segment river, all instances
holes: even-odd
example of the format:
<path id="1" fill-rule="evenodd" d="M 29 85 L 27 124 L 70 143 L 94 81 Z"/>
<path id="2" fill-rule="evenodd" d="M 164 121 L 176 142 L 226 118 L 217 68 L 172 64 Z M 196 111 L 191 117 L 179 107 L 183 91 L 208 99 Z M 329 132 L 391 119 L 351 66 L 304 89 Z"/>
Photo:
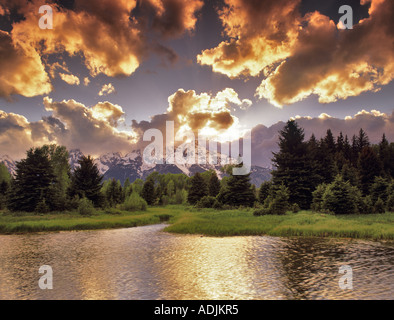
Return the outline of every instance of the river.
<path id="1" fill-rule="evenodd" d="M 193 235 L 175 235 L 162 232 L 163 224 L 127 229 L 50 233 L 0 236 L 0 299 L 150 299 L 178 300 L 223 299 L 227 300 L 272 299 L 394 299 L 394 243 L 339 239 L 311 238 L 241 237 L 216 238 Z M 53 290 L 41 290 L 37 284 L 41 276 L 38 271 L 41 265 L 50 265 L 53 271 Z M 340 288 L 339 281 L 343 274 L 339 274 L 339 268 L 345 265 L 351 266 L 353 271 L 353 290 Z"/>

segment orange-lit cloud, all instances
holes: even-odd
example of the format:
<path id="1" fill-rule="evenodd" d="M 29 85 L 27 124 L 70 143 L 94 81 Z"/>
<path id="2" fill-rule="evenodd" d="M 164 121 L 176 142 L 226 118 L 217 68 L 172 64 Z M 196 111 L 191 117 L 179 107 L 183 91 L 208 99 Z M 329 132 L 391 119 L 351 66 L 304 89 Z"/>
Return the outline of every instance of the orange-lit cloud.
<path id="1" fill-rule="evenodd" d="M 79 85 L 80 83 L 80 79 L 76 76 L 71 74 L 59 73 L 60 78 L 65 82 L 70 85 Z"/>
<path id="2" fill-rule="evenodd" d="M 198 94 L 193 90 L 187 91 L 180 89 L 168 98 L 169 105 L 166 113 L 153 116 L 150 121 L 140 121 L 142 122 L 133 121 L 132 128 L 140 138 L 149 129 L 158 129 L 165 134 L 166 128 L 166 121 L 173 121 L 174 123 L 176 132 L 183 132 L 191 130 L 197 138 L 198 133 L 202 132 L 205 136 L 213 138 L 220 137 L 227 137 L 235 139 L 239 138 L 243 132 L 239 124 L 239 119 L 231 113 L 234 108 L 244 108 L 251 105 L 251 101 L 247 100 L 241 100 L 236 92 L 230 88 L 226 88 L 215 95 L 204 93 Z"/>
<path id="3" fill-rule="evenodd" d="M 214 72 L 222 73 L 232 78 L 244 75 L 254 77 L 259 75 L 264 71 L 268 71 L 272 65 L 287 58 L 291 53 L 291 48 L 296 40 L 298 27 L 300 19 L 297 7 L 301 0 L 287 0 L 271 1 L 267 0 L 259 1 L 237 0 L 225 0 L 225 6 L 219 12 L 220 18 L 224 27 L 224 31 L 230 39 L 222 42 L 215 48 L 203 51 L 197 58 L 198 62 L 203 65 L 211 65 Z"/>
<path id="4" fill-rule="evenodd" d="M 124 122 L 124 116 L 125 114 L 121 106 L 113 104 L 107 101 L 108 102 L 101 102 L 91 108 L 92 114 L 94 118 L 108 122 L 112 127 L 116 128 L 121 123 L 119 122 Z"/>
<path id="5" fill-rule="evenodd" d="M 102 88 L 98 94 L 100 96 L 108 95 L 115 92 L 115 87 L 111 84 L 113 83 L 108 83 L 110 84 L 105 84 Z"/>
<path id="6" fill-rule="evenodd" d="M 109 76 L 130 75 L 138 68 L 143 54 L 144 44 L 140 36 L 140 31 L 135 21 L 129 19 L 131 10 L 136 7 L 136 0 L 115 2 L 106 0 L 93 3 L 89 1 L 84 1 L 82 6 L 81 1 L 76 1 L 76 10 L 68 10 L 54 6 L 54 25 L 52 30 L 42 30 L 37 26 L 40 16 L 37 9 L 41 1 L 37 0 L 31 3 L 26 4 L 25 20 L 13 24 L 12 37 L 18 43 L 27 44 L 45 54 L 51 54 L 65 52 L 71 56 L 82 54 L 85 59 L 85 64 L 93 77 L 101 73 Z M 40 46 L 41 41 L 44 45 Z"/>
<path id="7" fill-rule="evenodd" d="M 147 4 L 154 9 L 155 13 L 153 23 L 153 28 L 165 36 L 178 36 L 182 34 L 186 31 L 193 31 L 197 21 L 197 17 L 196 13 L 202 8 L 204 4 L 203 0 L 146 0 Z"/>
<path id="8" fill-rule="evenodd" d="M 261 76 L 263 80 L 256 92 L 258 97 L 267 99 L 274 105 L 279 107 L 300 101 L 311 95 L 318 95 L 320 103 L 330 103 L 369 91 L 377 91 L 394 79 L 394 48 L 392 44 L 394 40 L 394 2 L 389 0 L 371 0 L 370 16 L 354 25 L 353 30 L 340 30 L 330 18 L 318 12 L 310 12 L 301 17 L 298 7 L 300 0 L 263 1 L 226 0 L 224 8 L 219 13 L 226 34 L 230 39 L 221 43 L 215 48 L 203 51 L 197 58 L 199 64 L 212 66 L 213 71 L 222 73 L 232 78 L 243 76 Z M 362 5 L 368 2 L 362 0 Z"/>
<path id="9" fill-rule="evenodd" d="M 4 9 L 0 4 L 0 16 L 2 16 L 8 13 L 6 10 L 7 9 Z"/>
<path id="10" fill-rule="evenodd" d="M 111 77 L 122 76 L 129 76 L 133 74 L 151 50 L 161 55 L 157 50 L 158 44 L 148 42 L 148 34 L 152 24 L 163 35 L 170 36 L 178 36 L 184 32 L 193 30 L 197 19 L 196 14 L 203 4 L 201 0 L 188 1 L 184 0 L 161 0 L 153 1 L 145 0 L 140 4 L 144 8 L 148 8 L 153 16 L 153 22 L 148 17 L 135 15 L 134 10 L 137 6 L 137 0 L 122 0 L 118 1 L 106 0 L 97 1 L 93 0 L 76 0 L 71 10 L 57 4 L 53 1 L 35 0 L 30 1 L 24 0 L 13 1 L 5 0 L 0 0 L 0 7 L 3 13 L 7 12 L 4 8 L 12 9 L 24 18 L 13 23 L 11 34 L 1 33 L 1 51 L 8 59 L 2 59 L 0 64 L 21 66 L 14 73 L 14 77 L 8 77 L 7 66 L 0 80 L 0 96 L 8 96 L 14 94 L 29 96 L 47 94 L 51 88 L 45 68 L 47 66 L 52 77 L 57 67 L 65 65 L 46 65 L 47 57 L 54 54 L 67 54 L 71 56 L 81 55 L 86 67 L 93 78 L 101 73 Z M 53 10 L 54 20 L 52 29 L 41 30 L 38 25 L 41 16 L 38 12 L 38 8 L 44 4 L 50 4 Z M 22 75 L 25 69 L 27 74 L 34 76 L 29 81 Z M 176 61 L 172 54 L 171 61 Z M 71 82 L 70 76 L 66 81 Z"/>
<path id="11" fill-rule="evenodd" d="M 40 55 L 33 49 L 29 46 L 14 41 L 9 33 L 0 30 L 0 96 L 7 97 L 14 94 L 18 94 L 30 97 L 49 93 L 52 89 L 51 83 L 43 65 L 42 65 Z"/>

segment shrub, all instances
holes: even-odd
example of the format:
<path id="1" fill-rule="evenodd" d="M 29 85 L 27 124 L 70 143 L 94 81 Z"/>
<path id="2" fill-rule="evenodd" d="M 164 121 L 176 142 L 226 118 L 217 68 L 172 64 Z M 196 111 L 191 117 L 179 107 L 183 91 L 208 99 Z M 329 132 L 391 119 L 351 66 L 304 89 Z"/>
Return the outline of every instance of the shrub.
<path id="1" fill-rule="evenodd" d="M 355 213 L 359 210 L 356 205 L 356 195 L 358 195 L 358 189 L 352 186 L 348 181 L 344 181 L 341 175 L 339 175 L 335 178 L 334 182 L 328 185 L 324 193 L 323 198 L 322 208 L 331 211 L 335 214 L 350 214 Z"/>
<path id="2" fill-rule="evenodd" d="M 223 205 L 219 200 L 215 199 L 215 201 L 212 207 L 213 208 L 218 210 L 223 209 Z"/>
<path id="3" fill-rule="evenodd" d="M 255 216 L 259 216 L 270 215 L 273 213 L 268 209 L 270 208 L 260 208 L 262 209 L 258 209 L 253 212 L 254 217 Z"/>
<path id="4" fill-rule="evenodd" d="M 7 204 L 6 196 L 5 196 L 1 194 L 0 195 L 0 210 L 2 210 L 6 208 L 6 202 Z"/>
<path id="5" fill-rule="evenodd" d="M 387 201 L 389 188 L 390 186 L 389 182 L 385 179 L 381 177 L 376 177 L 370 189 L 370 194 L 372 198 L 372 200 L 375 204 L 378 200 L 378 197 L 382 199 L 384 203 Z"/>
<path id="6" fill-rule="evenodd" d="M 166 195 L 163 195 L 160 200 L 160 204 L 164 206 L 167 206 L 170 202 L 170 197 Z"/>
<path id="7" fill-rule="evenodd" d="M 235 208 L 231 206 L 232 205 L 224 204 L 222 208 L 222 210 L 232 210 Z"/>
<path id="8" fill-rule="evenodd" d="M 188 195 L 187 191 L 183 189 L 178 189 L 176 190 L 175 199 L 175 204 L 185 204 L 187 203 L 187 199 Z"/>
<path id="9" fill-rule="evenodd" d="M 387 204 L 387 210 L 391 212 L 394 212 L 394 194 L 392 194 L 388 197 Z"/>
<path id="10" fill-rule="evenodd" d="M 271 192 L 272 188 L 272 182 L 270 181 L 267 181 L 263 182 L 261 186 L 260 186 L 258 199 L 262 205 L 265 201 L 267 199 Z"/>
<path id="11" fill-rule="evenodd" d="M 122 213 L 122 211 L 118 209 L 114 208 L 106 208 L 105 210 L 105 214 L 112 215 L 121 215 Z"/>
<path id="12" fill-rule="evenodd" d="M 326 184 L 320 184 L 312 194 L 313 198 L 311 206 L 312 211 L 320 212 L 323 208 L 323 196 L 326 190 L 327 186 Z"/>
<path id="13" fill-rule="evenodd" d="M 296 203 L 295 203 L 291 206 L 291 210 L 293 213 L 297 213 L 301 210 L 299 205 Z"/>
<path id="14" fill-rule="evenodd" d="M 385 213 L 385 205 L 383 200 L 379 197 L 374 206 L 374 213 L 382 214 Z"/>
<path id="15" fill-rule="evenodd" d="M 289 200 L 289 193 L 288 189 L 282 184 L 276 191 L 272 192 L 272 194 L 265 200 L 263 208 L 255 210 L 253 214 L 256 216 L 267 215 L 284 215 L 290 207 L 288 200 Z"/>
<path id="16" fill-rule="evenodd" d="M 38 203 L 35 209 L 35 213 L 40 214 L 45 214 L 50 212 L 50 208 L 49 207 L 46 203 L 45 199 L 43 197 Z"/>
<path id="17" fill-rule="evenodd" d="M 125 202 L 121 205 L 121 209 L 127 211 L 146 211 L 147 209 L 147 203 L 138 193 L 134 192 L 131 195 L 126 198 Z"/>
<path id="18" fill-rule="evenodd" d="M 362 199 L 361 205 L 359 208 L 359 213 L 364 214 L 369 214 L 374 212 L 374 208 L 372 200 L 372 197 L 369 195 L 363 198 Z"/>
<path id="19" fill-rule="evenodd" d="M 79 214 L 85 216 L 89 216 L 94 214 L 95 213 L 95 209 L 92 201 L 87 199 L 88 198 L 84 197 L 83 198 L 79 200 L 78 211 Z"/>
<path id="20" fill-rule="evenodd" d="M 274 193 L 274 197 L 268 197 L 266 202 L 268 203 L 269 214 L 271 214 L 284 215 L 289 208 L 289 190 L 283 185 L 281 185 Z"/>
<path id="21" fill-rule="evenodd" d="M 216 198 L 211 196 L 206 196 L 197 202 L 196 207 L 199 208 L 213 208 L 213 206 L 216 200 Z"/>
<path id="22" fill-rule="evenodd" d="M 162 214 L 157 216 L 160 220 L 160 222 L 165 222 L 169 221 L 172 217 L 171 215 L 166 214 Z"/>

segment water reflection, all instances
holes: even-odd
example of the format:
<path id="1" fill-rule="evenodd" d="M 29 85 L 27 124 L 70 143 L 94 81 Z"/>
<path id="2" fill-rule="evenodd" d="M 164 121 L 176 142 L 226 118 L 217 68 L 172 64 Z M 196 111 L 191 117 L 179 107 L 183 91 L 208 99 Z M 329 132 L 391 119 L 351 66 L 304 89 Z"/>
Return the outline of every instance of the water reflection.
<path id="1" fill-rule="evenodd" d="M 0 299 L 216 299 L 393 299 L 394 244 L 364 241 L 298 238 L 294 239 L 266 237 L 241 237 L 217 238 L 183 235 L 173 235 L 161 232 L 162 226 L 151 226 L 140 228 L 83 232 L 67 232 L 44 234 L 9 236 L 0 236 Z M 54 290 L 44 291 L 38 288 L 39 267 L 46 264 L 52 266 L 54 274 Z M 354 290 L 341 291 L 338 285 L 340 265 L 352 265 Z"/>

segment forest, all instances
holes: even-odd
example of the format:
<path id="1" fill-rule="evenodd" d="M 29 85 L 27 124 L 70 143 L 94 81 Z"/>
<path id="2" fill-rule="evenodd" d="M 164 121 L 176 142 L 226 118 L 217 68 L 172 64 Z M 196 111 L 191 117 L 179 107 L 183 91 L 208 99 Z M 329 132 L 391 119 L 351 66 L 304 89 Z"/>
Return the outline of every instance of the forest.
<path id="1" fill-rule="evenodd" d="M 368 214 L 394 211 L 394 143 L 389 143 L 384 134 L 378 145 L 371 144 L 366 132 L 362 129 L 350 139 L 341 133 L 336 138 L 330 129 L 326 135 L 319 140 L 313 135 L 306 141 L 304 131 L 295 121 L 290 120 L 279 134 L 279 151 L 273 154 L 273 164 L 272 179 L 263 183 L 259 189 L 251 184 L 249 175 L 239 176 L 232 175 L 232 166 L 224 167 L 222 180 L 213 170 L 195 174 L 192 178 L 182 174 L 164 174 L 152 173 L 146 180 L 126 181 L 123 185 L 117 180 L 104 180 L 91 156 L 81 158 L 76 169 L 72 171 L 68 161 L 68 151 L 64 146 L 46 145 L 28 150 L 25 158 L 17 162 L 15 177 L 10 174 L 4 164 L 0 164 L 0 209 L 16 212 L 27 212 L 41 214 L 75 211 L 82 215 L 90 216 L 98 209 L 133 211 L 144 211 L 149 206 L 164 206 L 172 204 L 186 205 L 201 209 L 206 208 L 221 209 L 252 208 L 255 216 L 268 215 L 283 215 L 289 211 L 296 212 L 304 210 L 334 214 Z"/>

